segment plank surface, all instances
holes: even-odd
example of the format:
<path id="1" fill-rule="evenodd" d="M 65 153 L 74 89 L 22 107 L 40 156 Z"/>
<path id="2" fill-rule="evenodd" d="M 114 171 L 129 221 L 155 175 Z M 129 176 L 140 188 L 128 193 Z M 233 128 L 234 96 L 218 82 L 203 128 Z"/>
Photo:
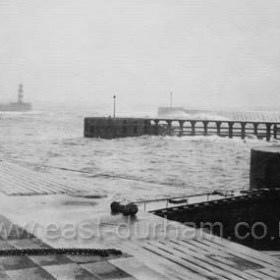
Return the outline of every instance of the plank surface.
<path id="1" fill-rule="evenodd" d="M 159 273 L 154 270 L 151 269 L 136 259 L 132 257 L 133 258 L 128 258 L 124 260 L 114 259 L 116 260 L 110 260 L 110 263 L 126 272 L 134 277 L 139 280 L 145 280 L 149 279 L 160 280 L 167 280 L 170 278 L 167 278 L 162 274 Z"/>
<path id="2" fill-rule="evenodd" d="M 111 215 L 109 201 L 105 200 L 93 207 L 87 204 L 80 204 L 76 207 L 65 207 L 71 202 L 79 201 L 73 196 L 57 195 L 61 193 L 72 193 L 79 189 L 74 186 L 66 186 L 60 182 L 56 182 L 46 174 L 39 174 L 17 165 L 0 161 L 0 196 L 1 214 L 5 215 L 13 223 L 23 227 L 28 223 L 32 224 L 36 223 L 42 229 L 49 223 L 55 223 L 59 225 L 70 224 L 79 225 L 85 221 L 92 222 L 93 227 L 102 228 L 102 239 L 94 240 L 64 239 L 54 240 L 48 239 L 44 230 L 36 232 L 36 236 L 49 246 L 56 247 L 73 247 L 98 248 L 95 246 L 117 248 L 132 255 L 134 258 L 119 260 L 109 260 L 110 263 L 138 279 L 160 279 L 197 280 L 222 279 L 232 280 L 279 279 L 280 273 L 280 260 L 270 253 L 257 251 L 239 244 L 209 234 L 197 229 L 189 228 L 177 222 L 165 220 L 152 214 L 140 211 L 136 218 L 132 221 L 122 215 Z M 63 264 L 56 273 L 56 267 L 46 271 L 50 274 L 57 275 L 66 273 L 68 269 L 74 273 L 80 274 L 81 270 L 80 266 Z M 82 263 L 81 267 L 87 271 L 94 269 L 100 273 L 100 266 L 93 264 Z M 19 240 L 9 243 L 15 247 L 30 247 L 30 242 L 26 238 L 24 244 Z M 117 229 L 120 233 L 122 228 L 138 234 L 124 238 L 116 233 Z M 53 261 L 46 259 L 31 259 L 36 265 Z M 147 226 L 151 226 L 155 233 L 152 237 L 146 234 Z M 32 275 L 37 272 L 32 268 L 28 273 Z M 40 194 L 57 194 L 52 196 L 40 196 Z M 15 196 L 11 194 L 25 194 L 23 197 Z M 37 194 L 37 196 L 26 196 L 26 194 Z M 184 234 L 189 230 L 190 236 Z M 185 233 L 178 236 L 178 232 Z M 111 266 L 107 264 L 108 271 Z"/>
<path id="3" fill-rule="evenodd" d="M 8 195 L 41 195 L 54 194 L 73 193 L 77 193 L 78 188 L 76 188 L 68 183 L 66 186 L 66 184 L 53 179 L 51 175 L 39 173 L 41 172 L 32 171 L 17 164 L 4 161 L 0 160 L 0 191 Z"/>

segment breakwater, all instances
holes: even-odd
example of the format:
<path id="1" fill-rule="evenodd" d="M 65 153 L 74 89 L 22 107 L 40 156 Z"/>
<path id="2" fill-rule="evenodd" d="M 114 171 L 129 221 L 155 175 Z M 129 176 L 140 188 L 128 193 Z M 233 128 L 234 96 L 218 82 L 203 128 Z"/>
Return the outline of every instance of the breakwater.
<path id="1" fill-rule="evenodd" d="M 216 135 L 229 138 L 238 137 L 243 138 L 253 136 L 260 139 L 265 138 L 268 142 L 272 138 L 277 139 L 280 132 L 280 122 L 239 121 L 217 120 L 179 119 L 165 119 L 153 118 L 149 119 L 139 118 L 106 118 L 90 117 L 84 119 L 84 137 L 97 137 L 110 139 L 114 138 L 146 135 L 195 136 L 201 136 Z"/>

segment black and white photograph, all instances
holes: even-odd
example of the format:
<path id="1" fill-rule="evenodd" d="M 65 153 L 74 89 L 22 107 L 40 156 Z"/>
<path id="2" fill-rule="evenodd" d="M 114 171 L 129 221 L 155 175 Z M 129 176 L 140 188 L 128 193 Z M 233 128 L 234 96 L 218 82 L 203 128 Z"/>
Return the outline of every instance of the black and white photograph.
<path id="1" fill-rule="evenodd" d="M 280 0 L 9 0 L 0 0 L 0 280 L 73 280 L 280 280 Z"/>

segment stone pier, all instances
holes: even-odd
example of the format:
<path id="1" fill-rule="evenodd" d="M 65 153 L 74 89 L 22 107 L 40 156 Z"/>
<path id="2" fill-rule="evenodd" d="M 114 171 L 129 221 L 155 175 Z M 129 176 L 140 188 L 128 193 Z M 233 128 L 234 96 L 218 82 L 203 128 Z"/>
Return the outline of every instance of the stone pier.
<path id="1" fill-rule="evenodd" d="M 273 136 L 273 138 L 278 140 L 278 128 L 280 123 L 270 122 L 229 121 L 223 120 L 206 120 L 184 119 L 168 119 L 146 118 L 111 118 L 89 117 L 84 119 L 84 137 L 98 137 L 107 139 L 147 135 L 193 136 L 201 136 L 216 135 L 230 138 L 237 137 L 244 139 L 249 136 L 253 136 L 259 139 L 265 138 L 269 142 Z"/>

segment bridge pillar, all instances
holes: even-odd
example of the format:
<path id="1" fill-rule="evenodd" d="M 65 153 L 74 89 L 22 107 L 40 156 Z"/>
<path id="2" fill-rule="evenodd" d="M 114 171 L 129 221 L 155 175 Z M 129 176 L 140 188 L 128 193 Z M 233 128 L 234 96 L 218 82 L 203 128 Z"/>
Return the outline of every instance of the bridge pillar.
<path id="1" fill-rule="evenodd" d="M 258 127 L 259 123 L 255 123 L 253 124 L 254 126 L 254 133 L 257 137 L 258 135 Z"/>
<path id="2" fill-rule="evenodd" d="M 246 133 L 246 124 L 248 123 L 244 122 L 241 122 L 241 139 L 245 139 Z"/>
<path id="3" fill-rule="evenodd" d="M 182 136 L 183 135 L 184 125 L 185 121 L 181 120 L 179 120 L 179 136 Z"/>
<path id="4" fill-rule="evenodd" d="M 216 123 L 217 131 L 217 135 L 220 136 L 221 134 L 221 123 L 223 122 L 219 121 L 214 122 Z"/>
<path id="5" fill-rule="evenodd" d="M 159 120 L 153 120 L 155 124 L 155 135 L 159 135 Z"/>
<path id="6" fill-rule="evenodd" d="M 277 124 L 274 124 L 273 130 L 274 138 L 275 139 L 277 139 L 277 131 L 278 127 L 277 129 Z"/>
<path id="7" fill-rule="evenodd" d="M 169 135 L 173 134 L 171 133 L 172 129 L 172 120 L 166 120 L 167 124 L 167 134 Z"/>
<path id="8" fill-rule="evenodd" d="M 189 121 L 191 122 L 192 132 L 191 130 L 191 135 L 195 135 L 195 129 L 196 121 Z"/>
<path id="9" fill-rule="evenodd" d="M 234 122 L 228 122 L 229 128 L 229 138 L 232 138 L 233 136 L 233 128 Z"/>
<path id="10" fill-rule="evenodd" d="M 266 123 L 266 140 L 269 141 L 270 141 L 271 137 L 271 123 Z"/>
<path id="11" fill-rule="evenodd" d="M 208 125 L 209 121 L 203 121 L 204 130 L 204 134 L 205 136 L 208 135 Z"/>

